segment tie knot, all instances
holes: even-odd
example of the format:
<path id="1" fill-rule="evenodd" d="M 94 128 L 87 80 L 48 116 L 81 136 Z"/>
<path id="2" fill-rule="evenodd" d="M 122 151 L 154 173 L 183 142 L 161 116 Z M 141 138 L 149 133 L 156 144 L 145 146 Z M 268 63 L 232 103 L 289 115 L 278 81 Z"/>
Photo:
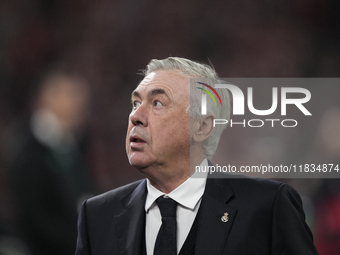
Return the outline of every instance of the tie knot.
<path id="1" fill-rule="evenodd" d="M 177 202 L 170 198 L 161 196 L 156 201 L 157 204 L 160 210 L 161 216 L 164 217 L 175 217 L 176 219 L 176 216 Z"/>

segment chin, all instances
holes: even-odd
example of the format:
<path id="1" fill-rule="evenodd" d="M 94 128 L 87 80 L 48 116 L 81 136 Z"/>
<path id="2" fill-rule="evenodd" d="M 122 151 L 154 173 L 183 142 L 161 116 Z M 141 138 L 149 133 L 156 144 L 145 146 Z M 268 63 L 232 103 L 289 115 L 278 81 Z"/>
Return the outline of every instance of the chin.
<path id="1" fill-rule="evenodd" d="M 152 165 L 150 161 L 151 160 L 146 159 L 145 157 L 141 157 L 136 155 L 133 155 L 129 156 L 129 163 L 139 171 L 143 173 L 145 171 L 142 171 L 151 165 Z"/>

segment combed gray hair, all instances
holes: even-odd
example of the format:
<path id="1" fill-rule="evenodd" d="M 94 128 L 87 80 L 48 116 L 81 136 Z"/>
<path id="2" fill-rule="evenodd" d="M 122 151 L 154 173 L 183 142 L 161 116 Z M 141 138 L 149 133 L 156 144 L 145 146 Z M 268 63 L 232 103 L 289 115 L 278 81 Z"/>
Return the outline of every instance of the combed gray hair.
<path id="1" fill-rule="evenodd" d="M 226 83 L 220 80 L 214 68 L 208 65 L 192 61 L 184 58 L 174 57 L 170 57 L 162 60 L 158 60 L 154 59 L 150 61 L 143 73 L 146 76 L 151 73 L 161 70 L 176 70 L 187 76 L 194 79 L 191 82 L 190 101 L 187 110 L 191 118 L 198 120 L 202 117 L 200 109 L 201 109 L 201 99 L 203 91 L 195 87 L 204 87 L 196 82 L 198 81 L 206 83 L 214 87 L 214 84 L 219 84 Z M 229 121 L 230 115 L 230 103 L 228 89 L 219 89 L 215 88 L 221 99 L 223 107 L 218 105 L 216 106 L 213 100 L 207 100 L 207 115 L 211 115 L 216 119 L 225 119 Z M 204 145 L 204 151 L 208 159 L 211 159 L 216 150 L 222 133 L 227 125 L 216 125 L 211 135 L 206 141 Z"/>

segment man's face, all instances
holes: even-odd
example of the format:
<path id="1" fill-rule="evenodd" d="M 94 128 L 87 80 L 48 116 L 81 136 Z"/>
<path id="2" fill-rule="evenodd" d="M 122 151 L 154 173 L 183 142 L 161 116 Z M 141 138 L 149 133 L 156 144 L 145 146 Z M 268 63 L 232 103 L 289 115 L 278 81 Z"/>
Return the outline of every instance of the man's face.
<path id="1" fill-rule="evenodd" d="M 190 98 L 190 80 L 177 71 L 167 71 L 163 70 L 154 72 L 146 76 L 132 94 L 132 111 L 129 117 L 129 122 L 126 140 L 126 149 L 130 164 L 143 172 L 149 169 L 159 169 L 156 167 L 161 166 L 167 169 L 172 169 L 176 168 L 175 172 L 180 170 L 180 165 L 186 165 L 190 159 L 190 118 L 186 110 L 188 106 Z"/>

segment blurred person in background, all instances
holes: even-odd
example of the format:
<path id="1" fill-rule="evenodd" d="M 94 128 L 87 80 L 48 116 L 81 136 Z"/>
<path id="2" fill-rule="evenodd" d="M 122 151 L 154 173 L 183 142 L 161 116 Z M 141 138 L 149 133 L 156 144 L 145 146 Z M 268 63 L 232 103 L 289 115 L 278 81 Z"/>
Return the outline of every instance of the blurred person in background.
<path id="1" fill-rule="evenodd" d="M 11 126 L 9 133 L 6 138 L 5 157 L 7 174 L 14 202 L 13 209 L 14 214 L 11 226 L 13 233 L 27 244 L 30 254 L 39 255 L 62 255 L 74 254 L 75 248 L 77 213 L 79 202 L 90 195 L 93 191 L 89 176 L 83 151 L 78 138 L 82 137 L 88 111 L 89 99 L 89 86 L 82 77 L 62 71 L 58 69 L 47 73 L 43 78 L 38 89 L 35 93 L 33 111 L 29 118 L 22 119 Z"/>

